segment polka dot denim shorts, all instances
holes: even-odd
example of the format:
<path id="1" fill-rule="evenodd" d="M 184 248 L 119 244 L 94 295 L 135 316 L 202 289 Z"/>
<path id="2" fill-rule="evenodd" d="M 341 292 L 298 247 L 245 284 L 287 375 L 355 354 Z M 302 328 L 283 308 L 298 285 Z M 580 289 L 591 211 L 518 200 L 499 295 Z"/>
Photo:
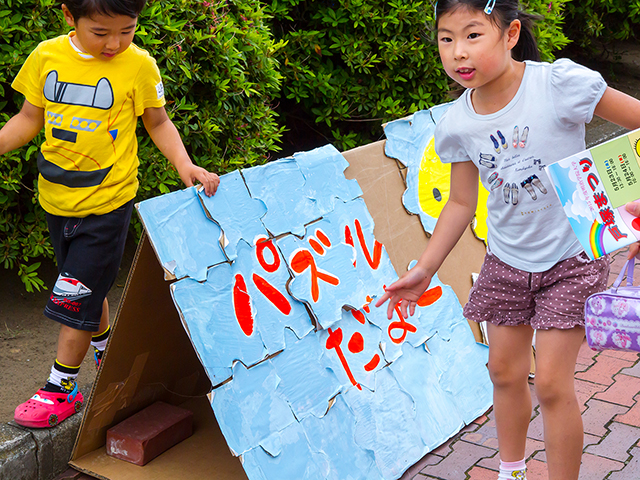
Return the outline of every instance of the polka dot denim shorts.
<path id="1" fill-rule="evenodd" d="M 493 255 L 487 253 L 478 279 L 470 292 L 469 300 L 464 309 L 465 318 L 478 322 L 487 321 L 495 325 L 530 325 L 535 329 L 545 329 L 553 328 L 566 329 L 584 325 L 584 305 L 587 298 L 592 294 L 606 289 L 609 273 L 609 256 L 591 261 L 584 252 L 576 256 L 562 261 L 545 272 L 532 273 L 517 269 L 506 264 Z"/>

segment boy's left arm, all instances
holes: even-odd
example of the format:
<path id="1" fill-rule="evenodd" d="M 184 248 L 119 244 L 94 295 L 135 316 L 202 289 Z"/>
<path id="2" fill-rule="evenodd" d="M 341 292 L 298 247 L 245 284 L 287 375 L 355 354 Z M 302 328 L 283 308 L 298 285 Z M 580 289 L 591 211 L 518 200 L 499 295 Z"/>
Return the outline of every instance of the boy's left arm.
<path id="1" fill-rule="evenodd" d="M 184 184 L 188 187 L 193 186 L 194 182 L 199 182 L 205 187 L 205 192 L 209 197 L 216 193 L 220 180 L 217 174 L 209 172 L 203 168 L 193 164 L 186 150 L 178 132 L 175 126 L 168 116 L 164 107 L 159 108 L 146 108 L 142 116 L 143 123 L 152 140 L 162 153 L 172 164 L 177 170 Z"/>

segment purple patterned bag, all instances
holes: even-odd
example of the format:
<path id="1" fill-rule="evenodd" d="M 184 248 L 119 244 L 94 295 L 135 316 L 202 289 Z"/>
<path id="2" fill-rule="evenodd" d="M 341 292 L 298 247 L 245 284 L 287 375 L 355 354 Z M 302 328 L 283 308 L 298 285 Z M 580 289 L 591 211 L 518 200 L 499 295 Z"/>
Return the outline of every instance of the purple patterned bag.
<path id="1" fill-rule="evenodd" d="M 603 292 L 590 295 L 585 304 L 585 325 L 587 341 L 590 348 L 598 351 L 608 349 L 640 351 L 640 287 L 633 287 L 634 257 L 625 265 L 611 288 Z M 619 287 L 626 273 L 627 279 L 627 286 Z"/>

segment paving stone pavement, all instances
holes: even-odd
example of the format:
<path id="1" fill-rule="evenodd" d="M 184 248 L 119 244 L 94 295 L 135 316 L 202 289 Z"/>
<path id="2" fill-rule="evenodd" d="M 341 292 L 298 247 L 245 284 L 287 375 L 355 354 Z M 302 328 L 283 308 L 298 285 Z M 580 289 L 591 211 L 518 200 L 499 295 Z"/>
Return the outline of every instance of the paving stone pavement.
<path id="1" fill-rule="evenodd" d="M 614 351 L 598 352 L 591 350 L 585 341 L 581 348 L 576 366 L 575 386 L 583 417 L 585 436 L 580 480 L 640 480 L 640 353 Z M 403 476 L 400 480 L 497 480 L 499 457 L 493 412 L 490 410 L 443 445 L 427 455 Z M 526 451 L 528 480 L 548 480 L 546 457 L 544 449 L 542 419 L 532 382 L 530 382 L 533 403 L 532 418 L 528 432 Z M 609 284 L 613 283 L 625 262 L 627 251 L 622 249 L 611 256 L 612 270 Z M 640 267 L 636 266 L 635 285 L 640 284 Z"/>

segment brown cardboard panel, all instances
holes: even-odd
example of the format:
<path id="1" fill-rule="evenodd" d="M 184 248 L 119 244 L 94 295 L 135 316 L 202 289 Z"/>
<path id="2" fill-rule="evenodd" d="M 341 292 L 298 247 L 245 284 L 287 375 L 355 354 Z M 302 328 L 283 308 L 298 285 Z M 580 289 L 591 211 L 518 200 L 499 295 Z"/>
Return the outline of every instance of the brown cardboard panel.
<path id="1" fill-rule="evenodd" d="M 420 257 L 428 242 L 428 238 L 417 215 L 409 214 L 402 203 L 402 195 L 406 188 L 402 168 L 395 160 L 384 155 L 384 141 L 380 141 L 342 153 L 350 164 L 345 171 L 345 176 L 350 179 L 356 178 L 363 192 L 363 198 L 375 223 L 374 235 L 385 247 L 393 265 L 399 275 L 406 271 L 410 262 Z M 460 240 L 446 259 L 438 272 L 438 276 L 442 282 L 452 287 L 462 305 L 466 304 L 472 283 L 471 273 L 479 273 L 486 250 L 484 243 L 475 237 L 469 226 Z M 477 341 L 482 341 L 482 335 L 476 322 L 469 322 L 471 328 Z"/>
<path id="2" fill-rule="evenodd" d="M 77 459 L 105 445 L 107 429 L 159 399 L 174 405 L 183 402 L 185 398 L 207 395 L 211 387 L 209 380 L 183 328 L 169 292 L 170 284 L 164 281 L 162 270 L 146 235 L 141 241 L 125 289 L 125 293 L 121 301 L 105 356 L 86 408 L 72 457 Z"/>
<path id="3" fill-rule="evenodd" d="M 406 269 L 411 260 L 418 259 L 429 241 L 417 215 L 408 214 L 402 203 L 402 195 L 406 188 L 396 161 L 384 155 L 384 140 L 367 145 L 343 153 L 350 165 L 344 172 L 348 179 L 356 178 L 363 192 L 363 198 L 375 223 L 375 237 L 384 244 L 397 273 L 401 275 Z M 479 273 L 485 253 L 484 243 L 476 238 L 469 227 L 443 264 L 438 273 L 441 280 L 452 287 L 463 305 L 466 303 L 471 285 L 471 272 Z"/>
<path id="4" fill-rule="evenodd" d="M 98 473 L 100 477 L 112 480 L 173 480 L 181 478 L 191 478 L 195 479 L 214 478 L 218 480 L 248 480 L 239 459 L 233 456 L 228 448 L 206 397 L 198 397 L 179 406 L 194 412 L 194 434 L 162 454 L 144 466 L 139 466 L 107 455 L 103 446 L 72 462 L 75 468 L 90 474 Z"/>
<path id="5" fill-rule="evenodd" d="M 205 395 L 212 387 L 186 333 L 170 295 L 170 283 L 164 280 L 165 274 L 146 235 L 141 241 L 125 289 L 102 366 L 87 404 L 70 464 L 76 468 L 100 478 L 124 480 L 156 480 L 186 478 L 246 479 L 239 460 L 230 454 Z M 384 142 L 376 142 L 344 153 L 350 165 L 345 172 L 346 178 L 357 178 L 364 193 L 363 197 L 376 225 L 374 235 L 384 244 L 397 273 L 403 273 L 411 260 L 418 258 L 426 246 L 428 239 L 417 216 L 408 214 L 401 202 L 405 187 L 403 174 L 396 161 L 384 156 Z M 194 409 L 195 434 L 142 468 L 107 456 L 104 448 L 107 429 L 158 400 L 179 406 L 186 398 L 192 398 L 186 405 Z M 438 273 L 444 283 L 451 285 L 462 303 L 466 302 L 471 283 L 471 272 L 479 272 L 484 254 L 484 243 L 475 239 L 469 228 Z M 476 339 L 480 339 L 479 328 L 472 324 Z"/>

